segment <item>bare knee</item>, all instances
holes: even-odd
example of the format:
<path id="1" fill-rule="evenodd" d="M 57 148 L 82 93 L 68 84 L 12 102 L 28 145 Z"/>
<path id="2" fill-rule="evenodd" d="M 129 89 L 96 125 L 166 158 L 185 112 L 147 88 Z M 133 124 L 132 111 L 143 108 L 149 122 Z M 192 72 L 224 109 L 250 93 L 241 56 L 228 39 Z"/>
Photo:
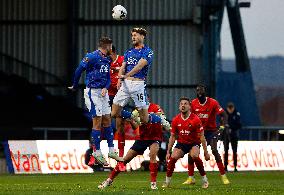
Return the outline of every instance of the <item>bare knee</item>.
<path id="1" fill-rule="evenodd" d="M 157 154 L 149 154 L 150 160 L 150 162 L 155 163 L 157 162 L 156 158 Z"/>
<path id="2" fill-rule="evenodd" d="M 117 112 L 112 111 L 111 114 L 112 119 L 113 118 L 117 118 L 120 117 L 119 113 Z"/>
<path id="3" fill-rule="evenodd" d="M 198 158 L 199 158 L 199 151 L 191 151 L 190 155 L 193 160 L 193 161 Z"/>
<path id="4" fill-rule="evenodd" d="M 149 156 L 150 158 L 150 162 L 155 163 L 157 162 L 156 158 L 159 150 L 159 144 L 155 143 L 151 145 L 150 148 L 150 152 Z"/>
<path id="5" fill-rule="evenodd" d="M 172 158 L 176 160 L 178 160 L 178 159 L 183 157 L 184 155 L 183 151 L 180 149 L 175 148 L 172 153 L 171 155 L 171 159 Z"/>
<path id="6" fill-rule="evenodd" d="M 100 130 L 101 130 L 102 122 L 102 117 L 101 116 L 97 116 L 92 119 L 93 123 L 93 129 Z"/>
<path id="7" fill-rule="evenodd" d="M 196 159 L 200 156 L 197 154 L 192 154 L 191 156 L 194 161 Z"/>
<path id="8" fill-rule="evenodd" d="M 156 163 L 157 161 L 157 157 L 158 151 L 154 151 L 156 152 L 153 152 L 149 154 L 150 160 L 150 162 Z"/>
<path id="9" fill-rule="evenodd" d="M 111 119 L 110 115 L 105 115 L 107 116 L 103 116 L 102 119 L 102 125 L 103 127 L 107 127 L 111 126 Z"/>
<path id="10" fill-rule="evenodd" d="M 190 155 L 194 161 L 196 159 L 199 157 L 200 150 L 199 147 L 195 146 L 194 145 L 190 151 Z"/>
<path id="11" fill-rule="evenodd" d="M 171 157 L 172 158 L 176 160 L 177 160 L 182 157 L 179 156 L 181 155 L 174 154 L 172 154 Z"/>
<path id="12" fill-rule="evenodd" d="M 120 114 L 122 109 L 123 108 L 118 105 L 114 104 L 113 104 L 111 113 L 111 117 L 113 118 L 117 118 L 121 116 L 121 114 Z"/>

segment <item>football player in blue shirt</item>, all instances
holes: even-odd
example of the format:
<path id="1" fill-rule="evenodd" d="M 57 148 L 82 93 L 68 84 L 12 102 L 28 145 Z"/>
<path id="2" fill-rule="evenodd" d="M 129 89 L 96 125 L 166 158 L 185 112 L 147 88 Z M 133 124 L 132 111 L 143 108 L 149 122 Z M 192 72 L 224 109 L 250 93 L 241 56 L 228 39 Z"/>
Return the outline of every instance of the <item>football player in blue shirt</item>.
<path id="1" fill-rule="evenodd" d="M 118 117 L 129 118 L 129 113 L 121 109 L 126 105 L 130 98 L 134 100 L 135 105 L 138 109 L 139 114 L 141 122 L 141 128 L 144 128 L 147 123 L 150 122 L 154 123 L 161 122 L 166 129 L 170 129 L 170 124 L 162 117 L 152 114 L 149 119 L 148 109 L 149 103 L 147 99 L 146 88 L 145 90 L 146 82 L 146 78 L 152 62 L 153 58 L 153 52 L 151 48 L 144 44 L 144 41 L 147 34 L 146 30 L 142 28 L 133 28 L 131 31 L 131 36 L 133 47 L 127 50 L 124 55 L 124 61 L 121 67 L 118 75 L 120 79 L 118 82 L 117 86 L 119 90 L 114 98 L 113 102 L 112 111 L 112 117 Z M 134 118 L 137 116 L 133 116 Z"/>
<path id="2" fill-rule="evenodd" d="M 113 130 L 111 126 L 111 116 L 110 118 L 111 109 L 109 103 L 108 89 L 110 85 L 110 66 L 111 60 L 109 56 L 112 46 L 112 40 L 107 37 L 103 37 L 99 40 L 98 49 L 95 51 L 87 54 L 80 63 L 76 70 L 74 75 L 73 86 L 68 89 L 74 90 L 78 87 L 78 83 L 80 78 L 83 71 L 86 71 L 86 77 L 85 81 L 86 85 L 86 89 L 84 89 L 84 97 L 86 106 L 92 116 L 93 124 L 91 136 L 94 149 L 93 156 L 99 163 L 105 165 L 109 165 L 108 164 L 100 149 L 101 133 L 101 129 L 104 128 L 104 133 L 103 137 L 107 140 L 109 148 L 108 156 L 118 161 L 123 161 L 122 157 L 119 157 L 117 153 L 114 149 L 113 138 Z"/>
<path id="3" fill-rule="evenodd" d="M 124 55 L 124 61 L 121 67 L 118 75 L 120 79 L 118 82 L 117 86 L 119 89 L 114 99 L 112 109 L 112 116 L 119 117 L 122 110 L 122 107 L 126 105 L 130 98 L 134 99 L 135 105 L 139 110 L 140 118 L 142 123 L 148 123 L 148 106 L 149 104 L 147 100 L 145 88 L 145 82 L 148 70 L 151 65 L 153 57 L 153 51 L 148 46 L 144 44 L 144 40 L 147 34 L 146 30 L 142 28 L 133 28 L 131 32 L 132 42 L 134 47 L 127 50 Z"/>

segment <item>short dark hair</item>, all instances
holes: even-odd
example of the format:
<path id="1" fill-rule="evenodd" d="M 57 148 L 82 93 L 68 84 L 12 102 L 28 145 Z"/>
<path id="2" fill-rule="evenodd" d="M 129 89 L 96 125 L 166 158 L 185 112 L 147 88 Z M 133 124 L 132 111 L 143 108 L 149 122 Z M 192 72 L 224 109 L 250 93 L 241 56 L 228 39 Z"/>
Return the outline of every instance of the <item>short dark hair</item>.
<path id="1" fill-rule="evenodd" d="M 143 28 L 135 27 L 137 28 L 133 28 L 131 31 L 131 33 L 135 32 L 140 34 L 144 36 L 145 38 L 147 34 L 147 31 Z"/>
<path id="2" fill-rule="evenodd" d="M 190 99 L 188 97 L 184 96 L 182 96 L 179 100 L 180 103 L 182 100 L 185 100 L 189 102 L 190 104 Z"/>
<path id="3" fill-rule="evenodd" d="M 104 36 L 105 37 L 101 37 L 99 40 L 99 45 L 97 46 L 104 48 L 106 45 L 111 44 L 112 44 L 112 39 L 108 37 Z"/>
<path id="4" fill-rule="evenodd" d="M 234 103 L 232 102 L 228 102 L 227 107 L 229 108 L 233 108 L 234 107 Z"/>
<path id="5" fill-rule="evenodd" d="M 202 83 L 198 83 L 200 84 L 197 84 L 196 88 L 199 87 L 204 88 L 206 92 L 207 88 L 206 85 Z"/>

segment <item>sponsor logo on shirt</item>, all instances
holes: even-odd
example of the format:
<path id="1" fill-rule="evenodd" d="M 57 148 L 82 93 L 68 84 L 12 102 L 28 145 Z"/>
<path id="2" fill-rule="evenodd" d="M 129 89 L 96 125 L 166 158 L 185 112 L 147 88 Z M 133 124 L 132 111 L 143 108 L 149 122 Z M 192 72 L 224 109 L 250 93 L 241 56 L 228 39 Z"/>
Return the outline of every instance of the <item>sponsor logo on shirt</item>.
<path id="1" fill-rule="evenodd" d="M 181 134 L 188 135 L 191 133 L 190 131 L 186 130 L 181 130 Z"/>
<path id="2" fill-rule="evenodd" d="M 127 64 L 137 64 L 138 60 L 136 58 L 130 57 L 127 59 Z"/>
<path id="3" fill-rule="evenodd" d="M 86 58 L 83 58 L 83 62 L 87 62 L 85 63 L 89 62 L 89 58 L 88 57 L 84 57 Z"/>
<path id="4" fill-rule="evenodd" d="M 203 114 L 202 113 L 198 114 L 198 117 L 201 118 L 208 118 L 210 116 L 207 114 Z"/>
<path id="5" fill-rule="evenodd" d="M 103 72 L 107 73 L 108 71 L 108 65 L 101 65 L 100 72 L 103 73 Z"/>

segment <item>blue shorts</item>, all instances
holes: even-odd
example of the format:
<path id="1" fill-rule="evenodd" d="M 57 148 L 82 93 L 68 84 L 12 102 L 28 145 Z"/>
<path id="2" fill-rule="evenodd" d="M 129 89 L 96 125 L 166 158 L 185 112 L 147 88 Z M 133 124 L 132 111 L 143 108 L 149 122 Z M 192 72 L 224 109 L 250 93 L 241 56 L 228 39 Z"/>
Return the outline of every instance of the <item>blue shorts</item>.
<path id="1" fill-rule="evenodd" d="M 196 146 L 200 148 L 200 144 L 195 143 L 193 144 L 186 144 L 177 142 L 177 145 L 176 143 L 175 148 L 181 149 L 184 153 L 185 154 L 189 153 L 192 148 L 192 147 Z"/>
<path id="2" fill-rule="evenodd" d="M 157 143 L 160 144 L 160 141 L 154 140 L 136 140 L 133 145 L 130 149 L 134 150 L 135 151 L 140 155 L 142 155 L 146 149 L 152 145 L 153 143 Z"/>
<path id="3" fill-rule="evenodd" d="M 206 139 L 207 145 L 210 145 L 211 140 L 214 139 L 218 139 L 218 131 L 210 131 L 206 130 L 208 131 L 204 131 L 204 135 Z"/>

